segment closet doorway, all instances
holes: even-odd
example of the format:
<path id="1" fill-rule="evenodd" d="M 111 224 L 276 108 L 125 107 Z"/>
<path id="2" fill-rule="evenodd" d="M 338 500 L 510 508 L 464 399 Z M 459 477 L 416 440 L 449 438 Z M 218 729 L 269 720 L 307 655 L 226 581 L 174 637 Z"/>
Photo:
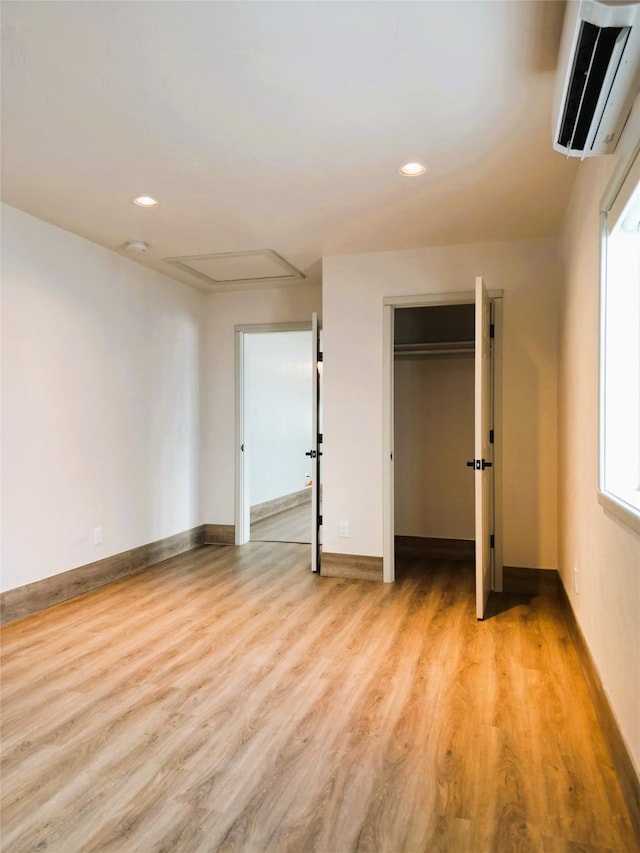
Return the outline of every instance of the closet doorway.
<path id="1" fill-rule="evenodd" d="M 464 463 L 473 457 L 474 437 L 474 394 L 475 380 L 474 305 L 465 304 L 395 309 L 394 316 L 394 418 L 395 429 L 394 456 L 395 478 L 394 511 L 396 545 L 423 544 L 435 555 L 450 553 L 475 559 L 475 493 L 473 477 Z"/>
<path id="2" fill-rule="evenodd" d="M 501 292 L 487 292 L 480 278 L 476 280 L 476 292 L 385 299 L 385 363 L 384 392 L 385 414 L 384 552 L 383 567 L 385 581 L 395 580 L 395 545 L 441 557 L 456 556 L 476 563 L 476 609 L 478 618 L 483 618 L 490 590 L 502 587 L 500 449 L 499 419 L 501 408 L 500 365 Z"/>

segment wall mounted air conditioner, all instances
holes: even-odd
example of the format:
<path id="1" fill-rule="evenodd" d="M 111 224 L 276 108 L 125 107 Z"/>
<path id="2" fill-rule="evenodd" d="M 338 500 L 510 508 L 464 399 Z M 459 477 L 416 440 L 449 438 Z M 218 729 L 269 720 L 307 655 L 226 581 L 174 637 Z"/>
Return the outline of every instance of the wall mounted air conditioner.
<path id="1" fill-rule="evenodd" d="M 574 158 L 613 153 L 640 87 L 640 2 L 621 3 L 592 0 L 568 0 L 560 50 L 554 109 L 553 148 Z"/>

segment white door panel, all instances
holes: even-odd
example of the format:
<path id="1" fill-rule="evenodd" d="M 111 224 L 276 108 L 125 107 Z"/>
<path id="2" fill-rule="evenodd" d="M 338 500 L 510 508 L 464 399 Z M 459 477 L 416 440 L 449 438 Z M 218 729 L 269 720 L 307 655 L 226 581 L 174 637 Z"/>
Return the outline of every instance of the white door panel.
<path id="1" fill-rule="evenodd" d="M 482 278 L 477 277 L 476 285 L 475 377 L 475 529 L 476 551 L 476 608 L 477 618 L 483 620 L 491 588 L 492 561 L 491 538 L 491 506 L 492 448 L 490 441 L 491 419 L 491 309 L 489 297 Z"/>
<path id="2" fill-rule="evenodd" d="M 320 573 L 321 549 L 320 522 L 320 463 L 321 457 L 320 424 L 320 381 L 321 361 L 320 340 L 318 316 L 314 311 L 312 315 L 312 422 L 311 449 L 309 453 L 311 459 L 312 496 L 311 571 Z"/>

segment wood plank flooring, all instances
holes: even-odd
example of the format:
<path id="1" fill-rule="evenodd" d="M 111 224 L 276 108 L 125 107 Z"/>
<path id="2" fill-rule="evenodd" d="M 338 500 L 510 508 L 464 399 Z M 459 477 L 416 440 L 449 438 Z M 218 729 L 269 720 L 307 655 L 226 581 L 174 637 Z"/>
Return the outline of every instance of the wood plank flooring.
<path id="1" fill-rule="evenodd" d="M 250 541 L 263 541 L 301 543 L 311 543 L 312 516 L 311 503 L 307 502 L 252 523 L 250 529 Z"/>
<path id="2" fill-rule="evenodd" d="M 473 567 L 459 562 L 404 562 L 396 585 L 316 577 L 308 571 L 309 546 L 253 543 L 243 547 L 207 546 L 4 627 L 2 634 L 2 850 L 6 853 L 100 851 L 119 853 L 182 851 L 380 853 L 517 851 L 627 853 L 638 849 L 558 601 L 550 597 L 504 596 L 494 599 L 491 618 L 479 624 L 474 617 Z"/>

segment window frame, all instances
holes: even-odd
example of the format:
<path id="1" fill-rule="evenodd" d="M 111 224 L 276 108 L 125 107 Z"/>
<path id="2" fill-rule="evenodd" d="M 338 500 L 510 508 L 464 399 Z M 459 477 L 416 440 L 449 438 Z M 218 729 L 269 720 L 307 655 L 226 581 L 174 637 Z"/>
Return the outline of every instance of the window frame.
<path id="1" fill-rule="evenodd" d="M 607 253 L 609 232 L 608 217 L 625 187 L 627 179 L 636 180 L 640 167 L 640 141 L 622 159 L 612 176 L 600 205 L 600 285 L 599 352 L 599 433 L 598 437 L 599 455 L 598 484 L 598 502 L 605 509 L 636 532 L 640 533 L 640 512 L 622 498 L 606 488 L 605 473 L 606 443 L 606 413 L 605 396 L 607 345 L 606 312 L 607 288 Z"/>

